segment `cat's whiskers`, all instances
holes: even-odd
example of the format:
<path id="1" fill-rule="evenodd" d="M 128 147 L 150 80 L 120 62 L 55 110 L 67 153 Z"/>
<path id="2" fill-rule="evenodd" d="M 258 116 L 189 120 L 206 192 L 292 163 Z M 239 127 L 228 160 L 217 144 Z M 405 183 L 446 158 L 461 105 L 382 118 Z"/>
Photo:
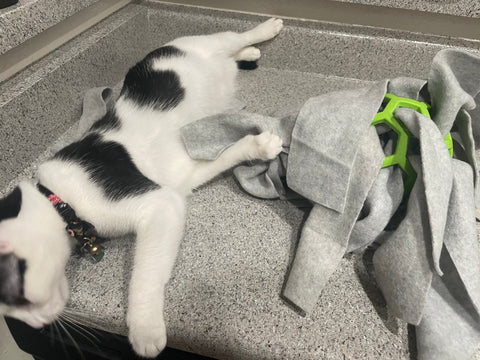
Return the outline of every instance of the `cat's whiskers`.
<path id="1" fill-rule="evenodd" d="M 86 327 L 76 322 L 75 319 L 65 314 L 60 314 L 60 318 L 64 323 L 66 325 L 76 332 L 83 336 L 85 338 L 93 345 L 98 348 L 98 343 L 100 343 L 100 341 L 96 335 L 92 332 L 86 329 Z"/>
<path id="2" fill-rule="evenodd" d="M 64 355 L 68 358 L 70 358 L 70 354 L 68 352 L 63 340 L 63 337 L 58 325 L 59 323 L 58 319 L 57 319 L 52 322 L 54 335 L 53 333 L 53 335 L 61 345 Z"/>
<path id="3" fill-rule="evenodd" d="M 94 312 L 90 312 L 83 310 L 78 310 L 69 308 L 65 308 L 62 313 L 63 315 L 67 315 L 74 322 L 79 325 L 85 326 L 90 328 L 92 331 L 96 331 L 96 330 L 92 328 L 99 328 L 98 324 L 91 320 L 93 318 L 97 318 L 98 316 L 99 315 Z"/>
<path id="4" fill-rule="evenodd" d="M 112 336 L 117 338 L 121 338 L 124 336 L 113 332 L 111 328 L 109 329 L 103 329 L 99 324 L 94 322 L 89 319 L 94 318 L 98 315 L 93 312 L 88 312 L 88 311 L 69 308 L 65 308 L 62 313 L 62 315 L 67 315 L 72 321 L 76 323 L 76 325 L 80 325 L 83 327 L 88 327 L 88 330 L 92 332 L 97 334 L 98 336 L 102 336 L 100 330 L 109 332 L 109 336 Z"/>
<path id="5" fill-rule="evenodd" d="M 62 328 L 65 333 L 76 349 L 79 354 L 80 355 L 81 359 L 86 360 L 78 344 L 70 333 L 67 329 L 63 324 L 61 319 L 58 319 L 58 325 Z"/>

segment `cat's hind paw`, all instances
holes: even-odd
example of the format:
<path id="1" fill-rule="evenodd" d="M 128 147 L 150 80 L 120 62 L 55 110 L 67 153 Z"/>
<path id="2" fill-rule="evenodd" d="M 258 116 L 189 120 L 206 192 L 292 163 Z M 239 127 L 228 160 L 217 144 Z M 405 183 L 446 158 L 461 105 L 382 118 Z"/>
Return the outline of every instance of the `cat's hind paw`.
<path id="1" fill-rule="evenodd" d="M 235 60 L 240 61 L 254 61 L 258 60 L 261 56 L 261 53 L 259 49 L 253 46 L 250 46 L 243 49 L 235 56 Z"/>
<path id="2" fill-rule="evenodd" d="M 261 32 L 266 39 L 270 39 L 274 37 L 279 34 L 283 27 L 283 19 L 271 18 L 270 19 L 261 24 L 257 26 L 256 31 Z"/>

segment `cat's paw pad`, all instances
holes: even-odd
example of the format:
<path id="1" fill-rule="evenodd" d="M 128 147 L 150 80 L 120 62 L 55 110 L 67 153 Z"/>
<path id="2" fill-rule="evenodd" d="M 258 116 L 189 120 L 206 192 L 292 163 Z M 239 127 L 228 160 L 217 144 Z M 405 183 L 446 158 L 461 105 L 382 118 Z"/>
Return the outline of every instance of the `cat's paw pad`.
<path id="1" fill-rule="evenodd" d="M 165 348 L 167 339 L 166 334 L 166 329 L 163 321 L 162 321 L 154 325 L 152 321 L 147 321 L 141 324 L 130 324 L 129 329 L 129 340 L 135 352 L 142 357 L 153 358 L 159 355 L 161 351 Z"/>
<path id="2" fill-rule="evenodd" d="M 281 19 L 272 18 L 259 25 L 259 30 L 263 32 L 264 36 L 268 38 L 272 38 L 279 34 L 279 33 L 283 27 L 283 20 Z"/>
<path id="3" fill-rule="evenodd" d="M 264 160 L 271 160 L 275 158 L 282 150 L 282 138 L 270 131 L 266 131 L 254 137 L 255 142 L 257 151 L 257 158 Z"/>

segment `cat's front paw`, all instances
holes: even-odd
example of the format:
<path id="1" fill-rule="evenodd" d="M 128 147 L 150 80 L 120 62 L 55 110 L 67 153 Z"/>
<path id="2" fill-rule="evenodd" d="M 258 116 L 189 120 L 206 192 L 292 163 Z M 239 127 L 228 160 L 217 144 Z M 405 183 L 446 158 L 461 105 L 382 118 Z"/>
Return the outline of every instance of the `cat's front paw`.
<path id="1" fill-rule="evenodd" d="M 257 158 L 263 160 L 271 160 L 275 158 L 282 150 L 282 138 L 270 131 L 266 131 L 254 137 L 257 154 Z"/>
<path id="2" fill-rule="evenodd" d="M 159 355 L 161 351 L 165 348 L 167 339 L 166 334 L 166 328 L 162 317 L 160 318 L 129 319 L 128 323 L 129 327 L 129 340 L 135 352 L 140 356 L 149 358 L 153 358 Z"/>

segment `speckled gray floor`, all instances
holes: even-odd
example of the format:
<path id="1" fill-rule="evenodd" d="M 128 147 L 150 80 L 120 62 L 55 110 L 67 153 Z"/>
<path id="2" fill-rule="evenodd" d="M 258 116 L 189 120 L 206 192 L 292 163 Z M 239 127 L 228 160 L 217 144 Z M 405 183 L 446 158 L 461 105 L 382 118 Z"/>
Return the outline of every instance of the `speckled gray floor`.
<path id="1" fill-rule="evenodd" d="M 12 48 L 72 15 L 82 9 L 96 2 L 98 0 L 83 0 L 67 1 L 45 0 L 19 0 L 18 4 L 0 10 L 0 55 Z"/>
<path id="2" fill-rule="evenodd" d="M 288 202 L 259 200 L 243 193 L 228 172 L 194 193 L 190 200 L 186 232 L 172 278 L 167 287 L 166 314 L 169 346 L 221 359 L 409 359 L 415 356 L 414 335 L 406 326 L 389 315 L 371 272 L 370 254 L 346 256 L 326 287 L 312 314 L 304 317 L 279 297 L 307 210 Z M 18 177 L 30 177 L 34 171 L 38 156 L 63 134 L 58 144 L 68 142 L 74 131 L 83 92 L 90 87 L 118 84 L 125 69 L 149 50 L 179 35 L 230 30 L 241 31 L 261 21 L 260 17 L 177 7 L 131 5 L 49 57 L 0 87 L 0 149 L 3 157 L 0 161 L 0 183 L 2 189 L 11 187 Z M 480 47 L 477 43 L 333 24 L 286 21 L 287 26 L 279 38 L 262 46 L 263 56 L 256 71 L 240 71 L 238 97 L 246 103 L 249 110 L 279 117 L 295 113 L 309 97 L 336 90 L 361 86 L 378 78 L 404 75 L 425 77 L 431 57 L 442 48 L 452 46 L 464 47 L 477 54 Z M 132 236 L 108 242 L 105 259 L 95 266 L 85 259 L 71 258 L 68 267 L 72 295 L 69 305 L 82 315 L 84 323 L 125 335 L 126 293 L 132 256 Z M 115 57 L 121 50 L 126 54 L 124 58 Z"/>
<path id="3" fill-rule="evenodd" d="M 395 8 L 400 8 L 447 14 L 472 17 L 480 17 L 480 2 L 477 0 L 334 0 L 337 1 L 341 1 L 353 3 L 360 3 L 369 5 L 384 6 Z"/>

